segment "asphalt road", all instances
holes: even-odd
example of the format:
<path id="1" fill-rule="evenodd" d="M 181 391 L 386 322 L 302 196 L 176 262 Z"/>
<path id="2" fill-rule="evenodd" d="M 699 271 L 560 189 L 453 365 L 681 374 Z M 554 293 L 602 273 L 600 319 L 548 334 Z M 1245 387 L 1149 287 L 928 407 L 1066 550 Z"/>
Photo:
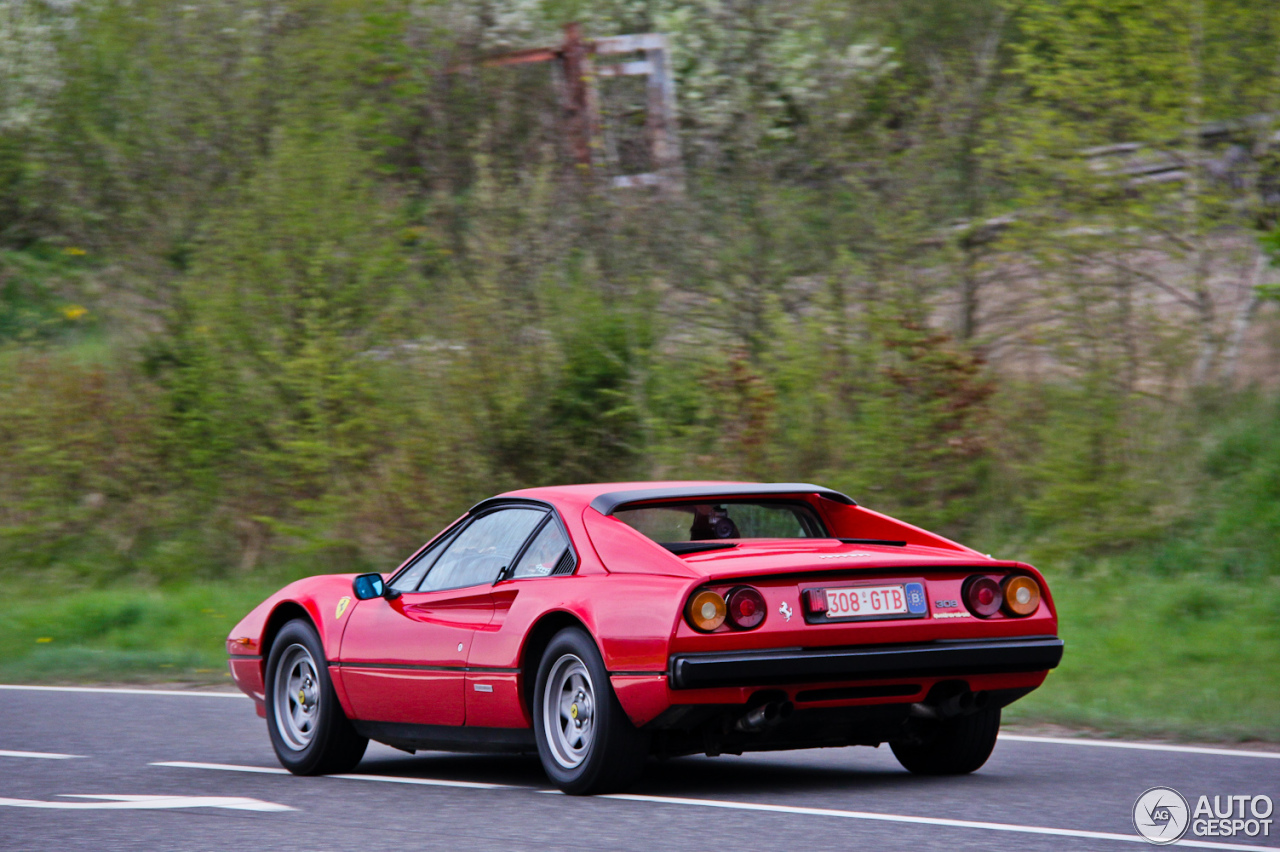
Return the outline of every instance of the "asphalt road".
<path id="1" fill-rule="evenodd" d="M 912 849 L 1124 850 L 1145 848 L 1130 822 L 1134 801 L 1145 789 L 1162 784 L 1180 791 L 1194 807 L 1199 796 L 1264 795 L 1280 802 L 1280 754 L 1176 747 L 1116 747 L 1004 735 L 987 765 L 973 776 L 941 779 L 917 778 L 900 769 L 887 747 L 820 750 L 720 758 L 691 757 L 651 764 L 644 781 L 625 797 L 572 798 L 550 790 L 536 759 L 427 753 L 412 756 L 374 744 L 353 776 L 296 779 L 279 769 L 261 721 L 246 698 L 230 694 L 0 688 L 0 850 L 351 850 L 775 850 Z M 1268 837 L 1186 838 L 1180 845 L 1214 849 L 1280 849 L 1280 812 Z"/>

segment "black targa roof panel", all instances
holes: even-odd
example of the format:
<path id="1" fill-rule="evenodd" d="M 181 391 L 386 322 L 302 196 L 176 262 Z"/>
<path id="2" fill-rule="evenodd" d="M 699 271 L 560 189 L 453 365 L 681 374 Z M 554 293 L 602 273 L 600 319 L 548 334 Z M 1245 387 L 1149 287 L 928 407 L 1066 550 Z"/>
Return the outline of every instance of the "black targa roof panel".
<path id="1" fill-rule="evenodd" d="M 640 489 L 610 492 L 599 495 L 591 501 L 590 506 L 606 516 L 620 507 L 629 504 L 670 499 L 675 500 L 694 498 L 722 498 L 756 496 L 815 494 L 829 500 L 847 505 L 857 505 L 854 500 L 841 492 L 808 483 L 744 483 L 740 484 L 675 486 L 664 488 Z"/>

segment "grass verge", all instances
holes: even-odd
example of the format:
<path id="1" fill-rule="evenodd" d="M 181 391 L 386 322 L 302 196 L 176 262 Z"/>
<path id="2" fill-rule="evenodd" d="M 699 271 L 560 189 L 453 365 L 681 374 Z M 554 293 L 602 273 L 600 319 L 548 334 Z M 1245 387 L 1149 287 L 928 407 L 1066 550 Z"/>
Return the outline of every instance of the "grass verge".
<path id="1" fill-rule="evenodd" d="M 1185 574 L 1167 577 L 1118 573 L 1084 577 L 1048 576 L 1060 614 L 1060 634 L 1067 644 L 1063 662 L 1038 691 L 1005 710 L 1009 721 L 1081 726 L 1129 736 L 1168 736 L 1199 740 L 1280 740 L 1280 621 L 1274 616 L 1280 606 L 1280 582 L 1275 578 L 1235 580 Z"/>
<path id="2" fill-rule="evenodd" d="M 1006 710 L 1007 720 L 1024 724 L 1047 723 L 1089 728 L 1119 735 L 1229 741 L 1252 739 L 1280 741 L 1280 586 L 1275 579 L 1225 580 L 1193 575 L 1166 577 L 1102 575 L 1049 577 L 1061 615 L 1061 634 L 1068 644 L 1064 661 L 1041 689 Z M 77 591 L 22 591 L 8 594 L 0 621 L 0 680 L 7 682 L 227 682 L 223 638 L 238 619 L 275 588 L 267 585 L 219 583 L 144 589 L 115 588 Z"/>
<path id="3" fill-rule="evenodd" d="M 87 590 L 30 589 L 6 594 L 0 621 L 0 681 L 38 683 L 192 681 L 229 683 L 224 640 L 233 625 L 277 586 L 219 583 L 143 589 L 121 587 Z"/>

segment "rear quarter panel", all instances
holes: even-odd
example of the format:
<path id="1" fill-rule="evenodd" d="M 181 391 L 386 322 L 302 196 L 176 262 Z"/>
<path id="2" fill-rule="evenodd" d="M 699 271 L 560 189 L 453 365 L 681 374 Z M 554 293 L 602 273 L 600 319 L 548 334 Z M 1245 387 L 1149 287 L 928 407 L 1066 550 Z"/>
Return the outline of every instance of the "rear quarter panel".
<path id="1" fill-rule="evenodd" d="M 544 578 L 510 581 L 498 584 L 494 591 L 513 590 L 517 594 L 503 623 L 478 630 L 467 662 L 471 666 L 514 668 L 522 664 L 525 644 L 535 624 L 543 618 L 563 613 L 581 622 L 595 638 L 605 664 L 610 671 L 664 671 L 668 652 L 688 582 L 662 577 L 596 575 L 588 577 Z"/>

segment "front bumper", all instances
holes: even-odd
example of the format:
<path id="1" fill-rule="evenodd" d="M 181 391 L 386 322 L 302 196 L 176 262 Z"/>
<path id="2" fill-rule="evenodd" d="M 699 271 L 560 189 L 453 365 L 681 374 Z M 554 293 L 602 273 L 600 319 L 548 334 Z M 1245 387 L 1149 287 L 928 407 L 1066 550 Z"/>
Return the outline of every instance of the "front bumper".
<path id="1" fill-rule="evenodd" d="M 910 677 L 936 677 L 1045 671 L 1059 665 L 1065 644 L 1056 635 L 983 640 L 941 640 L 928 643 L 837 648 L 726 652 L 675 655 L 671 660 L 669 683 L 674 690 L 725 686 Z"/>

